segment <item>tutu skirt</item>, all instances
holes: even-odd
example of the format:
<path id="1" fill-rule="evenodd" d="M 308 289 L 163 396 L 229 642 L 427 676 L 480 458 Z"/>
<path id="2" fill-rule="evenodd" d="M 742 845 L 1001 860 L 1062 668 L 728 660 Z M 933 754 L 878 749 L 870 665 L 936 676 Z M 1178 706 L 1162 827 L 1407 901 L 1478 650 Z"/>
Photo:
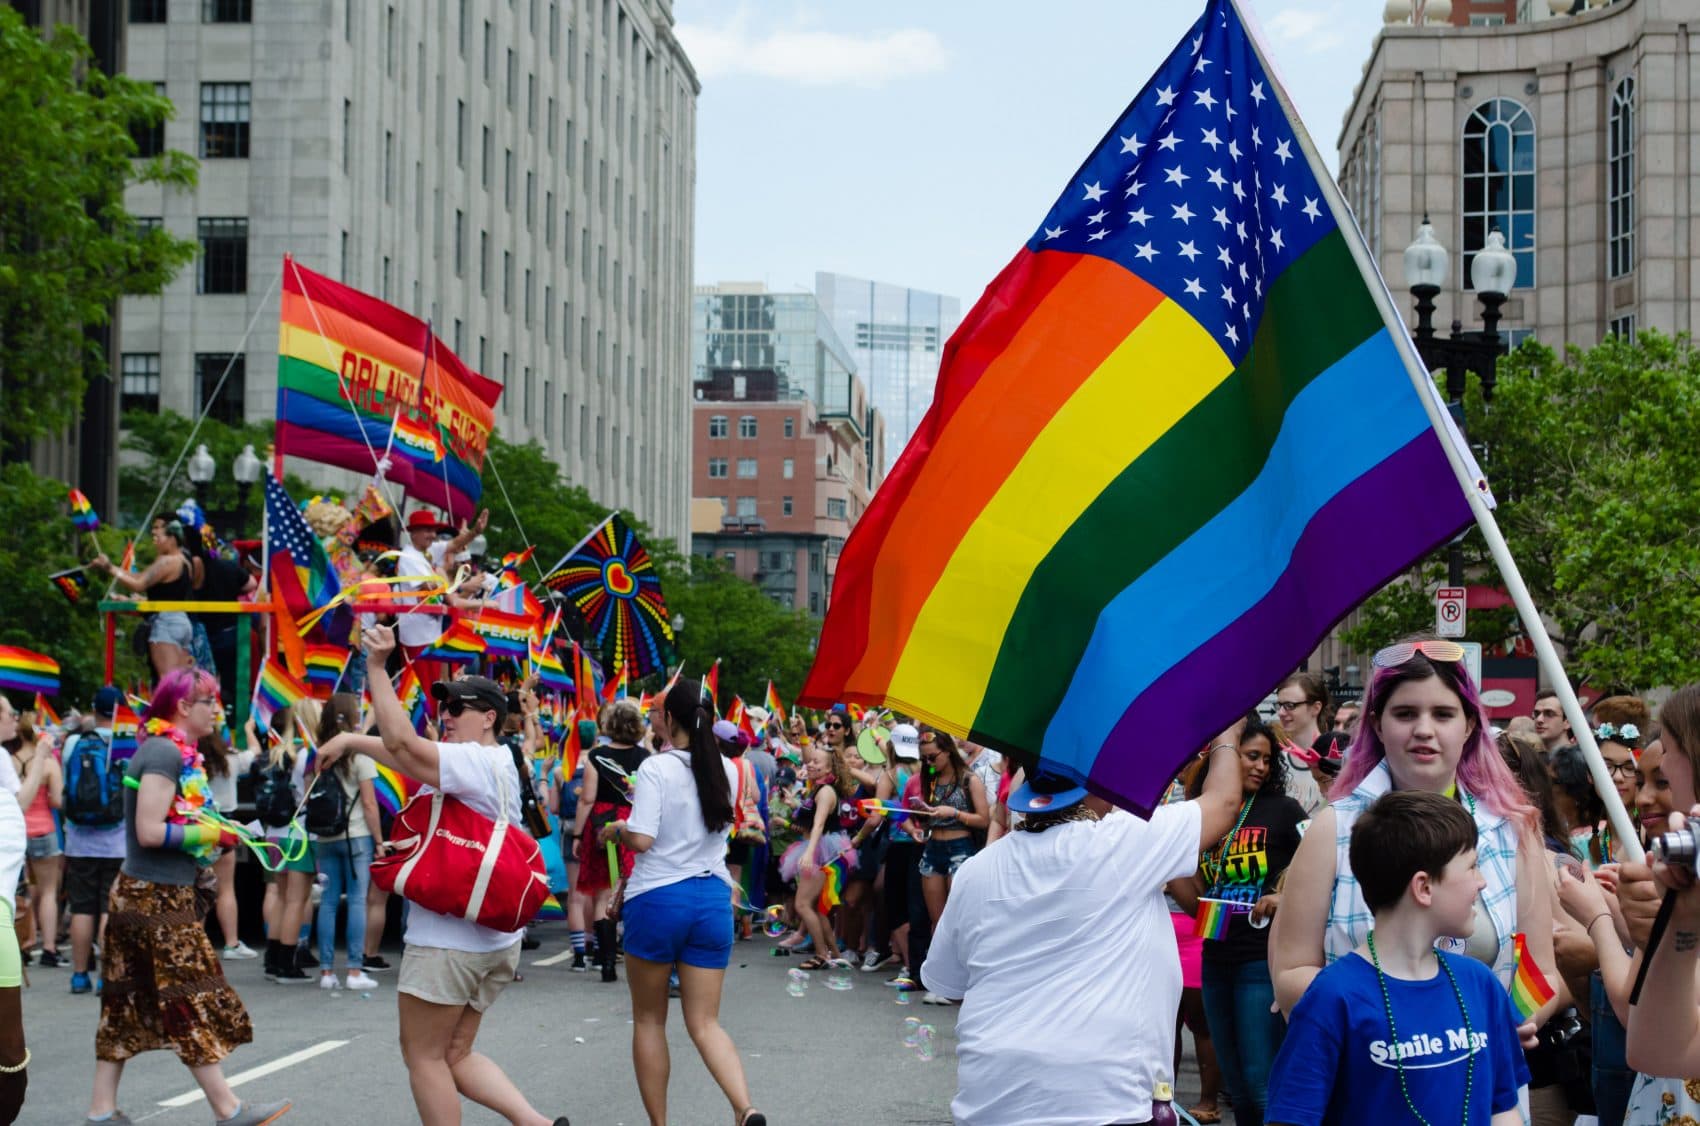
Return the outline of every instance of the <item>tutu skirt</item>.
<path id="1" fill-rule="evenodd" d="M 824 833 L 816 848 L 815 860 L 819 867 L 826 868 L 841 860 L 846 868 L 853 867 L 856 862 L 856 852 L 848 835 L 842 832 Z M 800 863 L 807 845 L 806 839 L 792 843 L 782 855 L 779 862 L 780 873 L 786 881 L 795 881 L 799 874 Z"/>

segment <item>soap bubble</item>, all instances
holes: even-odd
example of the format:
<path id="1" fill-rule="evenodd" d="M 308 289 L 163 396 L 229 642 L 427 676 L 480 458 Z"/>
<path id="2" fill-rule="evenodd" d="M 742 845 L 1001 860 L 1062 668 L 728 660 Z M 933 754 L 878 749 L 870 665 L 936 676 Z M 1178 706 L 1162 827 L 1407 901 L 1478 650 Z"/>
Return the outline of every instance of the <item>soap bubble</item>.
<path id="1" fill-rule="evenodd" d="M 911 1004 L 911 999 L 908 990 L 899 989 L 894 991 L 895 995 L 894 1000 L 896 1005 L 903 1006 L 907 1006 Z"/>
<path id="2" fill-rule="evenodd" d="M 849 991 L 854 988 L 852 972 L 847 965 L 834 965 L 829 970 L 825 983 L 828 988 L 834 991 Z"/>
<path id="3" fill-rule="evenodd" d="M 765 919 L 764 930 L 768 937 L 773 938 L 782 937 L 788 929 L 784 916 L 784 911 L 782 905 L 774 905 L 767 908 L 764 913 Z"/>
<path id="4" fill-rule="evenodd" d="M 904 1018 L 903 1024 L 904 1030 L 903 1043 L 906 1047 L 914 1048 L 917 1043 L 921 1022 L 919 1017 L 910 1016 Z"/>
<path id="5" fill-rule="evenodd" d="M 793 968 L 788 972 L 787 993 L 793 997 L 801 997 L 805 995 L 809 986 L 810 974 L 805 971 Z"/>
<path id="6" fill-rule="evenodd" d="M 918 1058 L 924 1062 L 933 1060 L 936 1056 L 936 1050 L 935 1046 L 936 1032 L 933 1026 L 924 1023 L 918 1028 L 915 1048 Z"/>

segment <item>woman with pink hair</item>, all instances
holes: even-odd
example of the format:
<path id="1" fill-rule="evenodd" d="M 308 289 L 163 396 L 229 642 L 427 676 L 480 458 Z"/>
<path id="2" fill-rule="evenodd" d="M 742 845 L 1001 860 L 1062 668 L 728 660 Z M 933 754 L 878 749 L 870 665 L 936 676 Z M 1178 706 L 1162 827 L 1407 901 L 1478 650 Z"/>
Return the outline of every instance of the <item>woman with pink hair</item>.
<path id="1" fill-rule="evenodd" d="M 1363 721 L 1330 794 L 1334 804 L 1316 813 L 1288 871 L 1283 902 L 1271 932 L 1270 963 L 1278 1005 L 1289 1014 L 1318 972 L 1362 943 L 1373 922 L 1349 863 L 1349 843 L 1356 816 L 1389 790 L 1422 790 L 1457 798 L 1478 825 L 1477 863 L 1487 883 L 1475 902 L 1474 932 L 1465 940 L 1447 940 L 1452 950 L 1485 963 L 1508 989 L 1516 969 L 1514 935 L 1525 934 L 1529 953 L 1548 981 L 1558 982 L 1552 945 L 1553 889 L 1536 813 L 1497 751 L 1483 706 L 1463 662 L 1464 649 L 1455 642 L 1423 638 L 1392 645 L 1375 654 Z M 1535 1016 L 1537 1027 L 1570 1003 L 1563 987 Z"/>

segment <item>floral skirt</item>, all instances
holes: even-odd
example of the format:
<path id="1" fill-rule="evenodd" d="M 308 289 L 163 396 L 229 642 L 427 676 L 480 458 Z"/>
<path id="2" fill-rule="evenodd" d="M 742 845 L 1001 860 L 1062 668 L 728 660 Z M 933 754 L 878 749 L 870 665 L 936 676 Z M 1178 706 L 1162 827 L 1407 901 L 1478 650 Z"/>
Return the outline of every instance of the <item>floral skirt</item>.
<path id="1" fill-rule="evenodd" d="M 171 1049 L 191 1068 L 217 1062 L 252 1039 L 252 1025 L 241 1000 L 225 978 L 220 961 L 199 919 L 195 887 L 149 883 L 121 873 L 111 889 L 103 959 L 104 984 L 96 1043 L 97 1059 L 116 1062 L 150 1050 Z"/>

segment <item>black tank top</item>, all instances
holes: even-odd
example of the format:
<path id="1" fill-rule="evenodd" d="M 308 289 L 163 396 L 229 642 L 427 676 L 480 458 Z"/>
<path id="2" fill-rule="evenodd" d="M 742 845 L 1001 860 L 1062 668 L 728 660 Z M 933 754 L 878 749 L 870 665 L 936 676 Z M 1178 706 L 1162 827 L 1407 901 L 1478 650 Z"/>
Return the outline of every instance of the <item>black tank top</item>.
<path id="1" fill-rule="evenodd" d="M 177 577 L 170 580 L 157 583 L 147 592 L 147 597 L 152 600 L 169 601 L 185 601 L 191 599 L 193 587 L 190 561 L 187 556 L 179 555 L 180 567 Z"/>
<path id="2" fill-rule="evenodd" d="M 631 805 L 631 778 L 649 755 L 642 747 L 621 747 L 606 745 L 594 748 L 589 761 L 598 773 L 598 786 L 594 800 L 595 804 Z"/>

